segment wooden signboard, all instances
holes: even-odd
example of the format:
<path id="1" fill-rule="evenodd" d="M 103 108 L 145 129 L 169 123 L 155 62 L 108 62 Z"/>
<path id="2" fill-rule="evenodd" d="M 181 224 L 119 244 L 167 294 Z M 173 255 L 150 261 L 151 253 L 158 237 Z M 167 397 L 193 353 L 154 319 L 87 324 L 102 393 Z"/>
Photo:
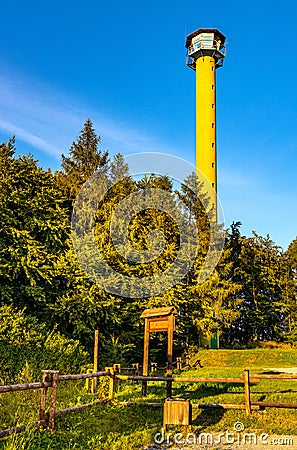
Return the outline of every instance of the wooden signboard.
<path id="1" fill-rule="evenodd" d="M 166 317 L 166 319 L 162 318 L 157 318 L 159 319 L 148 319 L 149 325 L 149 332 L 157 332 L 168 331 L 169 325 L 169 321 Z"/>

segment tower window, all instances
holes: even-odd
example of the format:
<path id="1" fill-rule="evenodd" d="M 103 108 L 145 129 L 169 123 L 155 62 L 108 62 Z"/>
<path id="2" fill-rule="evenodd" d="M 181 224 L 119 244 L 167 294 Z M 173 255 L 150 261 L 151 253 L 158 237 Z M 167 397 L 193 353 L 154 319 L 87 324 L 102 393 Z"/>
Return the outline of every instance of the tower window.
<path id="1" fill-rule="evenodd" d="M 214 104 L 212 104 L 212 109 L 214 109 Z"/>
<path id="2" fill-rule="evenodd" d="M 215 164 L 213 162 L 212 164 L 212 168 L 214 168 Z"/>
<path id="3" fill-rule="evenodd" d="M 212 123 L 212 128 L 214 128 L 214 123 Z"/>
<path id="4" fill-rule="evenodd" d="M 213 149 L 215 145 L 213 141 L 212 143 L 212 147 Z"/>
<path id="5" fill-rule="evenodd" d="M 212 90 L 214 90 L 214 85 L 212 85 Z"/>
<path id="6" fill-rule="evenodd" d="M 214 71 L 214 66 L 212 66 L 212 71 Z"/>
<path id="7" fill-rule="evenodd" d="M 216 187 L 215 186 L 215 183 L 212 183 L 212 188 Z"/>

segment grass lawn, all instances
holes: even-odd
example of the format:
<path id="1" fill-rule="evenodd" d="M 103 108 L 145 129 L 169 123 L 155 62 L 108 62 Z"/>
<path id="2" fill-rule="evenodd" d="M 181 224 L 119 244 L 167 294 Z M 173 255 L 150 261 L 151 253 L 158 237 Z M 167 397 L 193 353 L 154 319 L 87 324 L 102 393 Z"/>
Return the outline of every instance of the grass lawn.
<path id="1" fill-rule="evenodd" d="M 160 431 L 162 424 L 162 410 L 141 406 L 123 407 L 115 403 L 122 401 L 141 401 L 141 384 L 123 382 L 117 389 L 114 403 L 95 407 L 79 413 L 56 417 L 56 429 L 51 435 L 45 430 L 30 429 L 26 432 L 0 440 L 0 449 L 34 450 L 41 449 L 55 449 L 59 450 L 76 449 L 89 449 L 98 450 L 121 449 L 126 450 L 144 448 L 154 442 L 154 434 Z M 178 376 L 225 377 L 239 377 L 245 368 L 252 373 L 260 373 L 272 367 L 297 367 L 297 350 L 289 349 L 257 349 L 253 350 L 202 350 L 190 363 L 195 366 L 195 360 L 200 359 L 203 367 L 182 371 Z M 244 410 L 193 410 L 193 419 L 192 432 L 196 433 L 232 431 L 235 421 L 244 423 L 245 431 L 283 435 L 288 434 L 297 434 L 297 410 L 268 408 L 264 410 L 254 411 L 248 419 Z M 243 385 L 228 383 L 173 383 L 173 397 L 190 398 L 193 403 L 221 403 L 244 404 Z M 1 394 L 0 420 L 2 429 L 36 420 L 38 413 L 40 391 L 24 391 L 24 392 Z M 251 400 L 296 402 L 297 380 L 263 380 L 251 386 Z M 60 382 L 57 409 L 87 403 L 99 397 L 86 393 L 82 382 Z M 149 383 L 147 401 L 163 401 L 166 396 L 166 387 L 164 382 Z M 174 432 L 183 431 L 183 427 L 169 427 Z M 106 389 L 103 383 L 99 396 Z"/>

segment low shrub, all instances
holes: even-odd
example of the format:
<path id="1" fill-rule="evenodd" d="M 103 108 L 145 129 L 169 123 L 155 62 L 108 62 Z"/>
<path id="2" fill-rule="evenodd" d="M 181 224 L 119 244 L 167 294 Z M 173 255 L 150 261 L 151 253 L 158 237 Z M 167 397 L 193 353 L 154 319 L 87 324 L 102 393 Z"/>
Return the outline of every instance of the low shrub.
<path id="1" fill-rule="evenodd" d="M 78 340 L 68 339 L 59 332 L 55 330 L 47 330 L 46 325 L 40 322 L 35 318 L 25 314 L 25 309 L 18 310 L 11 306 L 5 306 L 0 307 L 0 356 L 1 360 L 0 375 L 2 382 L 13 382 L 26 364 L 30 367 L 32 374 L 39 379 L 41 374 L 39 373 L 43 369 L 58 370 L 62 373 L 73 373 L 80 370 L 81 366 L 87 363 L 89 355 L 83 348 Z"/>

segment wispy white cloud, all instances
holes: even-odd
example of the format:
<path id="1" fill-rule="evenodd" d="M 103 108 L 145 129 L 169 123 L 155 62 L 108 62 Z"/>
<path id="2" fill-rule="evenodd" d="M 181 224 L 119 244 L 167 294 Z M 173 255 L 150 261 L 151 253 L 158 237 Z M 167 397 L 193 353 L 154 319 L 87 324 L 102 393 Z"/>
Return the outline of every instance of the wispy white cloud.
<path id="1" fill-rule="evenodd" d="M 57 155 L 57 149 L 41 138 L 18 127 L 14 124 L 5 121 L 0 118 L 0 128 L 5 131 L 17 136 L 23 141 L 28 143 L 34 147 L 38 148 L 47 152 L 53 155 Z"/>
<path id="2" fill-rule="evenodd" d="M 131 125 L 118 118 L 113 119 L 107 116 L 104 111 L 90 110 L 76 99 L 70 98 L 64 93 L 43 84 L 22 79 L 14 74 L 4 76 L 3 73 L 0 77 L 0 130 L 6 133 L 15 134 L 19 140 L 38 150 L 46 153 L 56 159 L 60 158 L 61 153 L 65 153 L 77 135 L 87 117 L 91 117 L 96 129 L 102 139 L 102 147 L 110 149 L 114 154 L 118 151 L 124 154 L 142 151 L 158 151 L 172 154 L 173 149 L 168 145 L 158 141 L 146 130 Z"/>
<path id="3" fill-rule="evenodd" d="M 62 151 L 66 151 L 64 145 L 69 142 L 70 133 L 82 122 L 82 117 L 76 112 L 74 108 L 65 107 L 65 100 L 60 96 L 61 100 L 57 99 L 59 96 L 50 89 L 39 84 L 31 84 L 13 75 L 11 78 L 5 77 L 0 77 L 0 94 L 1 98 L 0 107 L 0 128 L 3 132 L 15 134 L 19 140 L 58 159 Z"/>

